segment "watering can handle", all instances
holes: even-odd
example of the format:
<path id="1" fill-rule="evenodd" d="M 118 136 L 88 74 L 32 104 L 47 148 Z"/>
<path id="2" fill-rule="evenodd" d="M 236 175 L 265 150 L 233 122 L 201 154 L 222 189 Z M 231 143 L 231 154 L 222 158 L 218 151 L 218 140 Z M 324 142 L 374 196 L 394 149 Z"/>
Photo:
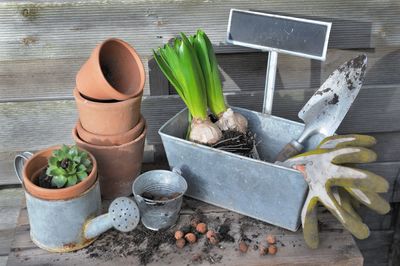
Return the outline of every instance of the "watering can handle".
<path id="1" fill-rule="evenodd" d="M 172 173 L 173 172 L 181 176 L 182 176 L 182 170 L 178 167 L 173 167 L 172 169 Z"/>
<path id="2" fill-rule="evenodd" d="M 29 158 L 33 156 L 34 155 L 30 152 L 23 152 L 23 153 L 16 155 L 15 159 L 14 160 L 14 169 L 17 177 L 22 185 L 23 185 L 23 167 L 25 163 Z"/>

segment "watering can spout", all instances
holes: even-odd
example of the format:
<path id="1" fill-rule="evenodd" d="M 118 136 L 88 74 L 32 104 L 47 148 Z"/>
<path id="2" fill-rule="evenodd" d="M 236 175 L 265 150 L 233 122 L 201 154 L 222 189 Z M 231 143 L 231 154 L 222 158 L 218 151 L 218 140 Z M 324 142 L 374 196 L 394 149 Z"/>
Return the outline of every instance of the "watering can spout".
<path id="1" fill-rule="evenodd" d="M 91 239 L 96 237 L 105 232 L 113 227 L 113 226 L 109 218 L 109 215 L 110 214 L 106 213 L 90 220 L 86 225 L 84 229 L 84 237 L 87 239 Z"/>
<path id="2" fill-rule="evenodd" d="M 86 225 L 84 229 L 84 235 L 86 239 L 91 239 L 96 237 L 108 230 L 114 228 L 122 232 L 127 232 L 131 231 L 136 228 L 140 220 L 139 210 L 135 202 L 131 199 L 127 197 L 119 197 L 113 201 L 110 205 L 108 212 L 104 214 L 90 220 Z"/>

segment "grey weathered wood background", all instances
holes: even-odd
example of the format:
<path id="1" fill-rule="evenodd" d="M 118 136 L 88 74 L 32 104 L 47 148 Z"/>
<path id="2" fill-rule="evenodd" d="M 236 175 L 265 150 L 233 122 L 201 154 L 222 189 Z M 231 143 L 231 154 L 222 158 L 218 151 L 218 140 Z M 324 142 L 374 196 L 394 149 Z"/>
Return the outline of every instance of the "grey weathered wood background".
<path id="1" fill-rule="evenodd" d="M 159 148 L 161 142 L 156 131 L 163 123 L 182 108 L 183 104 L 176 95 L 172 95 L 168 84 L 151 59 L 151 50 L 165 43 L 181 31 L 192 33 L 198 28 L 203 28 L 209 35 L 216 47 L 227 100 L 232 105 L 257 110 L 261 109 L 267 55 L 258 51 L 226 45 L 224 40 L 230 7 L 236 8 L 283 13 L 301 17 L 314 18 L 333 22 L 327 60 L 323 62 L 283 55 L 279 57 L 277 84 L 273 113 L 286 118 L 297 120 L 297 112 L 319 86 L 336 67 L 361 52 L 367 53 L 369 58 L 367 78 L 364 87 L 340 128 L 338 133 L 362 133 L 374 135 L 380 141 L 376 148 L 379 155 L 378 161 L 365 167 L 385 176 L 392 186 L 385 197 L 392 202 L 393 211 L 383 217 L 364 210 L 364 216 L 373 231 L 369 240 L 360 241 L 359 245 L 366 259 L 366 265 L 385 265 L 390 261 L 399 266 L 400 230 L 399 226 L 400 188 L 400 0 L 375 1 L 315 0 L 291 1 L 287 0 L 253 1 L 234 0 L 220 1 L 173 0 L 91 1 L 37 1 L 33 2 L 0 0 L 0 187 L 16 184 L 12 166 L 13 157 L 18 151 L 35 150 L 58 143 L 72 143 L 70 132 L 77 119 L 77 113 L 72 97 L 76 73 L 97 43 L 109 37 L 122 38 L 134 46 L 142 57 L 148 77 L 142 111 L 149 124 L 148 144 Z"/>

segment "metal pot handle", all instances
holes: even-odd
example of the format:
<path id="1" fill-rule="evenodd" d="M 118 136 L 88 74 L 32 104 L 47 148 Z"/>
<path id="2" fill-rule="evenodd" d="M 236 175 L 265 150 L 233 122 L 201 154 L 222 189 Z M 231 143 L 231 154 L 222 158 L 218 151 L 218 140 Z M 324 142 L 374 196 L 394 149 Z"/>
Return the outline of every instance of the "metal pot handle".
<path id="1" fill-rule="evenodd" d="M 173 172 L 181 176 L 182 176 L 182 170 L 178 167 L 173 167 L 172 169 L 172 173 Z"/>
<path id="2" fill-rule="evenodd" d="M 14 160 L 14 168 L 16 175 L 18 178 L 21 184 L 23 185 L 23 168 L 25 163 L 29 158 L 33 156 L 34 155 L 30 152 L 23 152 L 23 153 L 16 155 L 15 159 Z"/>

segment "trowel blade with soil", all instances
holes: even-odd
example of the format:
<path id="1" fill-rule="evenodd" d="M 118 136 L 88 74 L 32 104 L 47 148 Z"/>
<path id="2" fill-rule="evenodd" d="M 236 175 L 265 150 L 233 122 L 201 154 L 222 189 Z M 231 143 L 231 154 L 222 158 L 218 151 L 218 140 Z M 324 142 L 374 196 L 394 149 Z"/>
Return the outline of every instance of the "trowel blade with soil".
<path id="1" fill-rule="evenodd" d="M 333 135 L 343 120 L 359 92 L 363 83 L 367 62 L 367 56 L 363 54 L 345 63 L 335 70 L 315 93 L 300 111 L 298 115 L 305 123 L 305 128 L 298 140 L 294 140 L 287 144 L 277 157 L 276 161 L 283 161 L 300 153 L 303 148 L 302 144 L 307 138 L 316 133 L 319 132 L 326 136 Z"/>

